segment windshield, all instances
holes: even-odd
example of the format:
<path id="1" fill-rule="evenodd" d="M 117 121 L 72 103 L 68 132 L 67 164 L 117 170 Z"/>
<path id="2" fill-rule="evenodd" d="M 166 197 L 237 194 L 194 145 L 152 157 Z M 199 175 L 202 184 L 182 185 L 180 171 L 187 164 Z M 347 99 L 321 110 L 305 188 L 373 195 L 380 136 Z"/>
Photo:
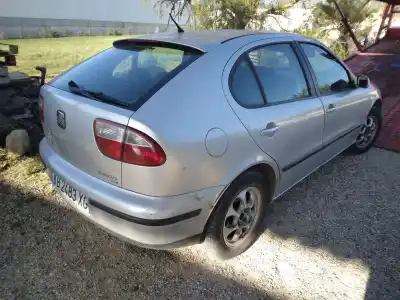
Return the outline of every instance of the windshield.
<path id="1" fill-rule="evenodd" d="M 160 88 L 167 82 L 197 58 L 201 55 L 198 50 L 153 46 L 136 44 L 124 49 L 114 47 L 104 51 L 97 55 L 83 62 L 62 75 L 50 84 L 55 87 L 66 91 L 70 91 L 69 82 L 74 82 L 82 89 L 92 92 L 106 95 L 128 105 L 133 109 L 137 109 L 143 102 L 143 97 L 149 97 L 149 93 L 153 93 Z"/>

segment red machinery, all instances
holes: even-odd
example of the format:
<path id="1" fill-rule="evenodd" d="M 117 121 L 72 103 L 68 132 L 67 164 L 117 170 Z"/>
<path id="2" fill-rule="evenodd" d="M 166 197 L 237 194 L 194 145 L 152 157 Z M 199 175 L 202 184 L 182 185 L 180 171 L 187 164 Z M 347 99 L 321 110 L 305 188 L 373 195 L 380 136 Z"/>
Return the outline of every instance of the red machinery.
<path id="1" fill-rule="evenodd" d="M 377 41 L 379 41 L 379 39 L 383 38 L 382 34 L 385 33 L 384 37 L 391 38 L 399 38 L 400 36 L 400 27 L 392 27 L 393 19 L 396 14 L 400 14 L 400 0 L 377 0 L 379 1 L 387 3 L 383 14 L 381 23 L 377 36 Z"/>

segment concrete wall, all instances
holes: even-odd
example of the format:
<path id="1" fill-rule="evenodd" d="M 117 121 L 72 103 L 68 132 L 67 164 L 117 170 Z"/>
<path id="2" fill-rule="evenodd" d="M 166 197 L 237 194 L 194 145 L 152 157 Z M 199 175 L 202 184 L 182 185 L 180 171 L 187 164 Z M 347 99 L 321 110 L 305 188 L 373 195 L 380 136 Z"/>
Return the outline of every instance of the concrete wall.
<path id="1" fill-rule="evenodd" d="M 112 34 L 116 32 L 124 34 L 152 33 L 156 31 L 162 31 L 166 29 L 166 24 L 130 22 L 101 21 L 83 20 L 53 19 L 35 18 L 0 17 L 0 38 L 46 37 L 70 36 L 77 35 L 105 35 Z"/>
<path id="2" fill-rule="evenodd" d="M 57 33 L 72 35 L 83 34 L 99 35 L 106 34 L 115 30 L 128 34 L 139 33 L 150 33 L 156 30 L 162 31 L 167 23 L 169 10 L 163 9 L 161 17 L 159 9 L 154 9 L 153 5 L 155 0 L 0 0 L 0 37 L 8 38 L 21 37 L 34 37 L 47 36 Z"/>
<path id="3" fill-rule="evenodd" d="M 154 11 L 153 6 L 154 0 L 0 0 L 0 17 L 38 18 L 47 19 L 87 20 L 100 21 L 134 22 L 143 23 L 166 23 L 166 17 L 160 18 L 158 13 Z"/>

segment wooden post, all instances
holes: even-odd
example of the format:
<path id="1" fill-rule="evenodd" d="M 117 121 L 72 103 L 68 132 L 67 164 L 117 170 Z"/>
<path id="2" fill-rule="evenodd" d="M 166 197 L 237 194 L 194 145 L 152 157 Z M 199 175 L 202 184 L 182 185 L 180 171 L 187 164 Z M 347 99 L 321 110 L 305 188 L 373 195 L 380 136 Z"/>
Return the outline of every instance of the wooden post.
<path id="1" fill-rule="evenodd" d="M 350 35 L 353 41 L 356 46 L 358 51 L 363 51 L 363 48 L 357 39 L 349 23 L 348 22 L 347 18 L 343 13 L 341 9 L 336 0 L 332 0 L 332 1 L 334 4 L 339 13 L 346 28 L 349 32 Z"/>
<path id="2" fill-rule="evenodd" d="M 377 34 L 376 41 L 374 42 L 378 43 L 381 37 L 381 34 L 385 26 L 389 26 L 390 25 L 385 25 L 385 22 L 390 12 L 392 11 L 391 4 L 387 4 L 384 10 L 384 12 L 382 16 L 382 20 Z"/>

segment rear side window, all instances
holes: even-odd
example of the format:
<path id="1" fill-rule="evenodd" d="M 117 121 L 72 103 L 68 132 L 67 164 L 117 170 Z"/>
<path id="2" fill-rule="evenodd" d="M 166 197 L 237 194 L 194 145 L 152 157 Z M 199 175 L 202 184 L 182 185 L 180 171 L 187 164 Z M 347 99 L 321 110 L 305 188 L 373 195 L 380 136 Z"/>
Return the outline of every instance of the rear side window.
<path id="1" fill-rule="evenodd" d="M 133 109 L 137 109 L 144 101 L 202 54 L 200 51 L 188 47 L 160 46 L 156 46 L 152 44 L 129 44 L 122 47 L 114 47 L 104 51 L 97 55 L 83 62 L 65 73 L 51 83 L 52 86 L 66 91 L 70 91 L 68 82 L 72 81 L 80 87 L 90 92 L 101 93 L 128 105 Z"/>
<path id="2" fill-rule="evenodd" d="M 246 59 L 242 57 L 231 74 L 230 83 L 230 90 L 237 103 L 244 107 L 250 108 L 263 106 L 265 103 L 256 79 Z"/>
<path id="3" fill-rule="evenodd" d="M 267 103 L 272 104 L 306 97 L 310 96 L 310 92 L 306 80 L 303 70 L 290 44 L 276 44 L 274 45 L 270 45 L 253 50 L 248 54 L 266 96 Z"/>

